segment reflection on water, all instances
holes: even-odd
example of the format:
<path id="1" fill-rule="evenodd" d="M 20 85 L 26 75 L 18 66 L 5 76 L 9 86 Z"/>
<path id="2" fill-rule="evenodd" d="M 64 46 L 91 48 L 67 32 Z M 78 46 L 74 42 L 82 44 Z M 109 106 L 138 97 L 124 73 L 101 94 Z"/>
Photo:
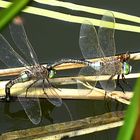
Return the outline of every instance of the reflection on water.
<path id="1" fill-rule="evenodd" d="M 1 110 L 1 114 L 4 114 L 4 118 L 0 118 L 4 121 L 1 122 L 4 122 L 6 123 L 8 119 L 8 123 L 6 125 L 3 123 L 3 127 L 4 126 L 1 130 L 3 132 L 7 131 L 7 129 L 11 131 L 14 130 L 19 129 L 23 129 L 31 127 L 35 127 L 30 121 L 26 115 L 26 114 L 22 107 L 18 101 L 13 102 L 7 103 L 1 102 L 2 109 Z M 42 114 L 43 112 L 42 116 L 43 114 L 42 120 L 40 125 L 45 124 L 52 124 L 54 121 L 52 116 L 51 115 L 52 112 L 54 108 L 54 106 L 45 100 L 41 99 L 41 106 L 43 111 Z M 10 126 L 12 125 L 12 127 L 8 127 Z"/>
<path id="2" fill-rule="evenodd" d="M 7 120 L 8 120 L 8 124 L 6 125 L 3 123 L 4 126 L 2 130 L 1 128 L 1 133 L 3 132 L 15 130 L 19 129 L 23 129 L 31 127 L 35 127 L 35 125 L 32 124 L 28 118 L 25 112 L 22 107 L 18 101 L 14 101 L 16 102 L 4 103 L 6 102 L 1 102 L 2 109 L 1 110 L 1 114 L 4 114 L 4 117 L 3 122 Z M 56 107 L 49 102 L 44 99 L 40 99 L 41 106 L 42 112 L 42 119 L 40 124 L 36 126 L 38 126 L 50 124 L 63 122 L 68 121 L 74 120 L 73 119 L 73 118 L 68 106 L 64 101 L 61 107 Z"/>
<path id="3" fill-rule="evenodd" d="M 3 126 L 0 133 L 8 131 L 24 129 L 33 127 L 37 127 L 31 123 L 26 115 L 19 102 L 17 101 L 9 103 L 8 103 L 2 103 L 1 101 L 1 105 L 3 109 L 4 110 L 1 109 L 0 113 L 5 115 L 1 116 L 3 119 L 2 123 L 1 121 L 1 126 Z M 76 119 L 84 118 L 89 116 L 93 116 L 116 110 L 116 102 L 111 100 L 110 101 L 109 106 L 110 104 L 110 108 L 106 108 L 105 105 L 107 102 L 106 100 L 104 103 L 104 101 L 80 100 L 71 100 L 73 101 L 64 100 L 70 110 L 70 112 L 73 118 L 73 120 L 78 120 Z M 41 104 L 42 112 L 42 120 L 40 124 L 36 126 L 38 126 L 56 123 L 64 122 L 69 121 L 71 120 L 70 115 L 66 108 L 65 109 L 65 105 L 63 105 L 60 107 L 55 107 L 48 102 L 44 99 L 42 99 L 40 100 Z M 87 136 L 88 135 L 82 137 L 84 138 L 92 138 L 101 138 L 105 137 L 106 139 L 110 139 L 110 135 L 112 137 L 117 134 L 115 133 L 118 131 L 116 128 L 114 129 L 96 133 L 95 132 L 94 136 L 91 134 Z M 121 110 L 121 106 L 120 108 L 117 108 L 117 110 Z"/>
<path id="4" fill-rule="evenodd" d="M 49 102 L 43 99 L 40 99 L 41 103 L 41 107 L 43 111 L 43 117 L 44 119 L 49 121 L 52 124 L 56 122 L 60 122 L 73 120 L 72 115 L 67 104 L 64 101 L 63 104 L 61 107 L 56 107 Z M 14 103 L 10 102 L 12 103 L 4 103 L 4 114 L 10 118 L 11 119 L 18 119 L 22 121 L 23 120 L 29 121 L 29 120 L 26 114 L 25 115 L 25 111 L 21 108 L 18 108 L 20 109 L 14 107 L 16 102 L 18 103 L 18 101 L 16 101 Z M 54 117 L 57 116 L 56 118 Z M 59 117 L 62 116 L 64 117 Z M 14 105 L 12 105 L 13 103 Z M 43 122 L 43 119 L 42 120 Z"/>

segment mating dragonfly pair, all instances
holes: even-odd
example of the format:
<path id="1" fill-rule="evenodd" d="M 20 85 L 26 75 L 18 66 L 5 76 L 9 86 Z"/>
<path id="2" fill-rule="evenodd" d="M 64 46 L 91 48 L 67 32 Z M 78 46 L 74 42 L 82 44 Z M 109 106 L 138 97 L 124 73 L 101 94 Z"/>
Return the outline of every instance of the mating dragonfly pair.
<path id="1" fill-rule="evenodd" d="M 32 80 L 32 82 L 19 96 L 18 94 L 18 99 L 23 107 L 28 117 L 33 124 L 38 124 L 41 120 L 42 113 L 39 100 L 36 95 L 36 98 L 29 98 L 27 95 L 31 93 L 36 94 L 36 89 L 39 85 L 42 86 L 41 92 L 43 92 L 47 100 L 51 102 L 54 106 L 61 106 L 62 101 L 58 93 L 59 91 L 55 86 L 50 83 L 49 78 L 53 77 L 55 73 L 55 67 L 63 63 L 81 63 L 86 65 L 86 67 L 81 69 L 78 76 L 84 75 L 82 76 L 91 75 L 95 76 L 106 75 L 110 75 L 107 81 L 100 81 L 101 86 L 105 89 L 106 92 L 114 90 L 116 86 L 116 82 L 112 79 L 116 75 L 118 75 L 118 81 L 121 74 L 123 78 L 125 74 L 131 73 L 131 66 L 126 62 L 129 58 L 129 55 L 123 55 L 120 57 L 114 57 L 116 52 L 114 37 L 114 33 L 115 19 L 111 12 L 107 12 L 102 18 L 101 25 L 98 30 L 98 35 L 94 27 L 88 20 L 81 25 L 79 42 L 80 48 L 85 59 L 85 60 L 63 59 L 49 66 L 45 67 L 39 64 L 36 54 L 31 45 L 28 39 L 25 31 L 22 22 L 13 22 L 10 26 L 10 32 L 14 42 L 18 48 L 25 57 L 24 59 L 13 49 L 4 37 L 0 33 L 0 48 L 1 46 L 0 57 L 1 61 L 5 63 L 9 67 L 27 67 L 18 77 L 13 80 L 11 80 L 6 84 L 5 91 L 6 95 L 4 99 L 9 102 L 12 98 L 10 91 L 11 87 L 17 83 L 21 83 Z M 98 62 L 93 62 L 86 60 L 93 57 L 100 57 L 102 61 Z M 97 82 L 92 82 L 84 81 L 89 84 L 94 88 Z M 83 88 L 87 87 L 79 83 L 77 88 Z M 23 101 L 22 95 L 26 95 Z M 105 57 L 110 56 L 112 57 Z"/>

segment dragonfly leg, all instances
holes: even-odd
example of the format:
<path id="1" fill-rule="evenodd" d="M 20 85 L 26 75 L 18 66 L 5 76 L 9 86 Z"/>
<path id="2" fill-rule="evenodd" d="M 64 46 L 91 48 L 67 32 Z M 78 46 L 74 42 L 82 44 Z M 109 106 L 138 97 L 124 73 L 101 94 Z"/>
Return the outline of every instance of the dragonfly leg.
<path id="1" fill-rule="evenodd" d="M 48 79 L 46 79 L 48 83 L 48 86 L 51 87 L 58 89 L 60 92 L 61 90 L 54 85 L 50 83 Z M 45 79 L 43 79 L 43 90 L 44 94 L 48 97 L 46 98 L 49 98 L 46 92 L 45 91 L 45 86 L 44 82 L 45 84 Z"/>
<path id="2" fill-rule="evenodd" d="M 49 98 L 46 92 L 45 91 L 45 86 L 44 82 L 45 84 L 45 79 L 43 79 L 43 83 L 42 88 L 44 93 L 47 97 L 48 98 Z M 49 84 L 48 78 L 47 81 Z"/>
<path id="3" fill-rule="evenodd" d="M 121 75 L 122 77 L 123 84 L 124 83 L 128 85 L 128 83 L 125 78 L 124 74 Z"/>
<path id="4" fill-rule="evenodd" d="M 118 85 L 119 89 L 120 87 L 123 92 L 124 93 L 125 93 L 124 89 L 120 83 L 120 75 L 118 75 L 117 80 L 117 87 Z"/>
<path id="5" fill-rule="evenodd" d="M 124 83 L 129 87 L 127 88 L 132 89 L 131 85 L 128 83 L 123 73 L 122 75 L 122 79 L 123 83 Z"/>
<path id="6" fill-rule="evenodd" d="M 39 80 L 37 80 L 35 81 L 27 87 L 26 92 L 25 98 L 26 96 L 27 98 L 27 94 L 28 90 Z"/>
<path id="7" fill-rule="evenodd" d="M 62 90 L 58 88 L 53 84 L 51 82 L 51 86 L 54 88 L 58 89 L 60 91 Z M 50 86 L 50 83 L 48 79 L 47 81 L 49 84 Z"/>

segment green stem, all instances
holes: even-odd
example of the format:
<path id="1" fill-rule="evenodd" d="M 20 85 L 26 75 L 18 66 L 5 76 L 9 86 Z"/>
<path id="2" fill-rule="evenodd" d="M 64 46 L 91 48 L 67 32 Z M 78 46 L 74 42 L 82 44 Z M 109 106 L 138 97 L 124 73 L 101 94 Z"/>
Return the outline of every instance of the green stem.
<path id="1" fill-rule="evenodd" d="M 31 0 L 14 0 L 14 2 L 7 8 L 2 11 L 1 10 L 0 17 L 0 29 L 1 31 L 4 27 L 5 26 L 20 12 L 30 1 Z"/>
<path id="2" fill-rule="evenodd" d="M 117 140 L 131 140 L 133 135 L 134 130 L 136 126 L 137 120 L 139 115 L 139 111 L 140 97 L 140 93 L 139 95 L 140 89 L 140 78 L 139 78 L 136 83 L 136 85 L 134 91 L 134 95 L 131 101 L 131 103 L 127 110 L 124 124 L 120 130 Z"/>

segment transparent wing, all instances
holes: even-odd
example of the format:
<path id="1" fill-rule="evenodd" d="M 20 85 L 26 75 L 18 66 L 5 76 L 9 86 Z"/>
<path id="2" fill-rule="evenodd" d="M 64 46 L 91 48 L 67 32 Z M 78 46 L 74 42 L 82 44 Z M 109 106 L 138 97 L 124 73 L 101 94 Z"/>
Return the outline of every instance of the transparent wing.
<path id="1" fill-rule="evenodd" d="M 114 56 L 116 53 L 115 42 L 114 38 L 114 34 L 115 30 L 114 31 L 115 25 L 115 20 L 114 16 L 112 12 L 108 11 L 109 12 L 106 12 L 103 16 L 101 20 L 100 26 L 98 31 L 98 35 L 101 48 L 103 52 L 103 56 L 102 57 L 110 56 Z M 115 66 L 113 62 L 114 61 L 115 61 L 113 57 L 112 58 L 104 59 L 105 66 L 104 66 L 99 70 L 103 72 L 100 72 L 100 75 L 108 75 L 108 79 L 104 81 L 100 81 L 100 83 L 102 87 L 104 90 L 109 92 L 114 90 L 116 87 L 116 83 L 114 79 L 113 81 L 113 78 L 115 74 L 116 71 Z M 111 63 L 108 63 L 109 62 Z"/>
<path id="2" fill-rule="evenodd" d="M 116 53 L 115 42 L 114 38 L 114 34 L 115 30 L 114 31 L 115 25 L 115 20 L 114 16 L 112 12 L 108 11 L 109 12 L 106 12 L 103 16 L 101 20 L 100 26 L 98 30 L 98 36 L 100 44 L 102 50 L 104 55 L 101 57 L 110 56 L 114 56 Z"/>
<path id="3" fill-rule="evenodd" d="M 107 80 L 103 81 L 100 81 L 100 84 L 103 89 L 107 92 L 109 92 L 113 91 L 116 87 L 116 81 L 112 78 L 114 78 L 115 74 L 114 75 L 115 71 L 116 71 L 114 66 L 110 64 L 107 65 L 105 65 L 102 69 L 101 68 L 99 72 L 101 77 L 102 75 L 107 76 Z"/>
<path id="4" fill-rule="evenodd" d="M 96 84 L 97 73 L 93 68 L 89 67 L 85 67 L 81 69 L 78 76 L 79 78 L 77 81 L 78 90 L 79 89 L 85 89 L 83 93 L 83 95 L 86 95 L 90 93 L 94 88 Z M 92 79 L 91 76 L 94 76 L 95 79 Z"/>
<path id="5" fill-rule="evenodd" d="M 99 43 L 96 30 L 94 26 L 88 21 L 84 21 L 84 22 L 81 26 L 80 30 L 79 43 L 80 48 L 83 55 L 85 59 L 93 58 L 96 57 L 100 57 L 101 54 L 99 53 L 102 53 L 100 49 Z"/>
<path id="6" fill-rule="evenodd" d="M 36 54 L 32 46 L 27 37 L 24 27 L 21 20 L 21 22 L 16 22 L 17 19 L 14 19 L 16 20 L 9 25 L 10 31 L 12 38 L 16 45 L 24 55 L 26 59 L 30 65 L 35 65 L 39 64 Z M 19 18 L 21 17 L 16 17 Z"/>
<path id="7" fill-rule="evenodd" d="M 0 34 L 0 60 L 4 63 L 9 67 L 25 66 L 26 68 L 28 65 L 28 63 L 18 54 L 17 54 L 5 38 Z"/>
<path id="8" fill-rule="evenodd" d="M 43 86 L 44 84 L 43 90 L 46 97 L 48 101 L 52 103 L 54 105 L 58 107 L 62 105 L 62 100 L 59 95 L 60 91 L 60 90 L 54 87 L 48 80 L 49 79 L 44 79 L 43 83 L 44 81 Z"/>
<path id="9" fill-rule="evenodd" d="M 109 78 L 108 79 L 105 83 L 105 81 L 100 81 L 100 84 L 103 89 L 107 92 L 111 92 L 114 91 L 115 87 L 116 89 L 116 81 L 111 79 L 111 77 Z"/>
<path id="10" fill-rule="evenodd" d="M 39 124 L 41 120 L 42 115 L 41 108 L 39 100 L 37 96 L 37 89 L 36 89 L 39 85 L 39 81 L 37 81 L 37 82 L 33 84 L 32 82 L 32 86 L 29 89 L 27 93 L 26 93 L 26 89 L 23 90 L 18 96 L 18 100 L 19 100 L 27 115 L 30 120 L 33 124 Z M 31 94 L 34 98 L 29 97 L 29 94 Z M 26 96 L 24 95 L 26 94 Z"/>

